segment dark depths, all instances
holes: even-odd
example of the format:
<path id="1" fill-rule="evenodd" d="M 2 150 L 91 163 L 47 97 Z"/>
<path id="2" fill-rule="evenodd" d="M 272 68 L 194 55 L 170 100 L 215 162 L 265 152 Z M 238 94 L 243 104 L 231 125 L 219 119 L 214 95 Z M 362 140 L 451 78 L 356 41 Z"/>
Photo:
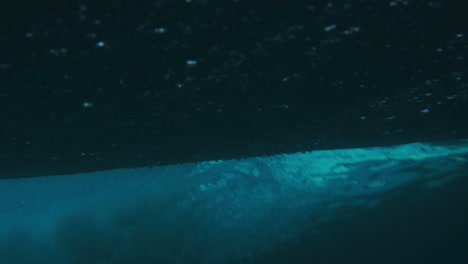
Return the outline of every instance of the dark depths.
<path id="1" fill-rule="evenodd" d="M 24 177 L 81 172 L 122 167 L 149 166 L 205 160 L 224 159 L 320 149 L 376 146 L 417 141 L 431 141 L 467 138 L 467 103 L 468 7 L 467 1 L 267 1 L 168 0 L 164 1 L 22 1 L 1 1 L 0 13 L 0 178 Z"/>

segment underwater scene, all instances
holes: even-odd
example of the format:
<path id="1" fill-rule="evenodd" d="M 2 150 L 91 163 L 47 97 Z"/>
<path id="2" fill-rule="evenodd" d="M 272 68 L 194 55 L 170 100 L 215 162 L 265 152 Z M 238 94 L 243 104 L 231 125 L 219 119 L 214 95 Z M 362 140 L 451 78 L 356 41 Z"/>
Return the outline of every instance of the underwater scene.
<path id="1" fill-rule="evenodd" d="M 459 247 L 438 249 L 453 255 L 466 246 L 466 236 L 455 239 L 448 235 L 439 234 L 440 229 L 452 230 L 458 226 L 466 234 L 465 223 L 451 218 L 455 210 L 466 210 L 467 201 L 456 201 L 449 192 L 461 195 L 458 184 L 467 184 L 468 156 L 467 140 L 446 145 L 416 143 L 389 147 L 319 151 L 235 160 L 224 160 L 146 168 L 123 169 L 72 175 L 3 180 L 0 182 L 1 204 L 0 254 L 3 263 L 281 263 L 289 261 L 300 263 L 326 263 L 359 257 L 365 263 L 371 263 L 380 253 L 386 259 L 378 263 L 398 262 L 400 258 L 425 259 L 435 257 L 442 261 L 440 253 L 427 252 L 420 247 L 443 246 L 447 243 L 460 243 Z M 397 254 L 403 245 L 388 245 L 393 238 L 395 243 L 417 243 Z M 385 225 L 386 231 L 381 231 L 374 225 Z M 424 237 L 416 239 L 410 237 L 415 233 Z M 448 203 L 449 209 L 443 208 L 439 203 Z M 348 231 L 345 227 L 361 229 Z M 449 240 L 433 242 L 437 238 Z M 436 244 L 428 246 L 426 240 Z M 430 213 L 421 210 L 432 208 Z M 410 241 L 400 241 L 409 237 Z"/>
<path id="2" fill-rule="evenodd" d="M 266 0 L 104 0 L 100 1 L 0 0 L 0 264 L 107 264 L 148 263 L 176 264 L 261 263 L 366 264 L 468 263 L 468 1 L 449 0 Z"/>

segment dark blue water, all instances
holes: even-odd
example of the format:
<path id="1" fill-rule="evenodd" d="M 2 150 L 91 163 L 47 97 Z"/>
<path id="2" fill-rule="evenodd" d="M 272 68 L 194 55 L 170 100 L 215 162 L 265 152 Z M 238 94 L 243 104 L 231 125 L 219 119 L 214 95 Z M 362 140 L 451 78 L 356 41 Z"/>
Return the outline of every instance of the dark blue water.
<path id="1" fill-rule="evenodd" d="M 395 263 L 457 261 L 466 260 L 466 211 L 468 204 L 463 198 L 467 188 L 467 148 L 465 140 L 447 145 L 415 144 L 377 148 L 321 151 L 235 160 L 174 165 L 150 168 L 112 170 L 83 174 L 4 180 L 0 181 L 1 204 L 0 257 L 3 263 L 267 263 L 355 263 Z"/>
<path id="2" fill-rule="evenodd" d="M 307 1 L 215 0 L 65 1 L 0 1 L 0 263 L 304 263 L 467 263 L 467 156 L 466 151 L 468 102 L 467 61 L 468 7 L 467 1 L 383 0 L 321 0 Z"/>

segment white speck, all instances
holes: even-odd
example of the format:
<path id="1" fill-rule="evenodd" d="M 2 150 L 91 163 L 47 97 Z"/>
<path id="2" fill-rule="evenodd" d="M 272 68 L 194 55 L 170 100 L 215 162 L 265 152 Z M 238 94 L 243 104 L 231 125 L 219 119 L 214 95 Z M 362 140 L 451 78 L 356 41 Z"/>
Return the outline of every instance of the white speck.
<path id="1" fill-rule="evenodd" d="M 353 26 L 355 27 L 350 27 L 350 28 L 344 31 L 343 32 L 344 35 L 349 35 L 360 31 L 362 29 L 358 26 Z"/>
<path id="2" fill-rule="evenodd" d="M 106 46 L 106 43 L 103 41 L 99 41 L 97 42 L 96 42 L 95 46 L 98 47 L 100 47 L 101 48 Z"/>
<path id="3" fill-rule="evenodd" d="M 336 24 L 331 24 L 333 25 L 330 25 L 324 28 L 324 31 L 328 32 L 333 30 L 336 29 Z"/>
<path id="4" fill-rule="evenodd" d="M 25 35 L 25 37 L 30 38 L 34 37 L 34 33 L 30 32 L 26 32 Z"/>
<path id="5" fill-rule="evenodd" d="M 360 119 L 363 120 L 367 120 L 367 117 L 365 116 L 361 116 Z"/>
<path id="6" fill-rule="evenodd" d="M 158 28 L 154 28 L 153 30 L 154 32 L 159 34 L 166 33 L 167 29 L 166 31 L 166 28 L 160 27 Z"/>
<path id="7" fill-rule="evenodd" d="M 187 60 L 186 63 L 187 65 L 192 66 L 196 65 L 197 63 L 197 61 L 195 60 Z"/>
<path id="8" fill-rule="evenodd" d="M 91 102 L 86 101 L 82 103 L 82 107 L 85 108 L 90 108 L 94 106 L 95 105 Z"/>
<path id="9" fill-rule="evenodd" d="M 57 56 L 65 56 L 67 53 L 67 49 L 65 48 L 61 48 L 59 49 L 51 49 L 49 50 L 50 54 Z"/>
<path id="10" fill-rule="evenodd" d="M 430 113 L 430 110 L 426 108 L 426 109 L 421 110 L 420 112 L 423 113 Z"/>
<path id="11" fill-rule="evenodd" d="M 385 118 L 388 120 L 392 120 L 396 119 L 396 116 L 392 116 Z"/>
<path id="12" fill-rule="evenodd" d="M 89 33 L 85 34 L 86 37 L 91 38 L 96 38 L 97 36 L 97 34 L 95 33 Z"/>

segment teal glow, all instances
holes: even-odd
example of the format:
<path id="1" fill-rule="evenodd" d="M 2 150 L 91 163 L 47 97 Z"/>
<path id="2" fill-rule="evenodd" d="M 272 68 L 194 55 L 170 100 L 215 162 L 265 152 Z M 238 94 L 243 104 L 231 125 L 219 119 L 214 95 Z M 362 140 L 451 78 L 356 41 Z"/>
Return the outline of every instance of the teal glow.
<path id="1" fill-rule="evenodd" d="M 464 176 L 468 154 L 468 140 L 463 140 L 446 145 L 417 143 L 387 147 L 319 151 L 235 160 L 215 161 L 148 168 L 125 169 L 70 175 L 0 180 L 0 258 L 3 263 L 35 263 L 39 260 L 49 263 L 128 263 L 148 261 L 167 263 L 223 263 L 248 259 L 258 254 L 268 252 L 279 244 L 291 241 L 304 232 L 321 232 L 314 228 L 321 223 L 334 221 L 336 217 L 378 207 L 385 201 L 404 191 L 405 187 L 417 185 L 427 193 L 458 177 Z"/>

